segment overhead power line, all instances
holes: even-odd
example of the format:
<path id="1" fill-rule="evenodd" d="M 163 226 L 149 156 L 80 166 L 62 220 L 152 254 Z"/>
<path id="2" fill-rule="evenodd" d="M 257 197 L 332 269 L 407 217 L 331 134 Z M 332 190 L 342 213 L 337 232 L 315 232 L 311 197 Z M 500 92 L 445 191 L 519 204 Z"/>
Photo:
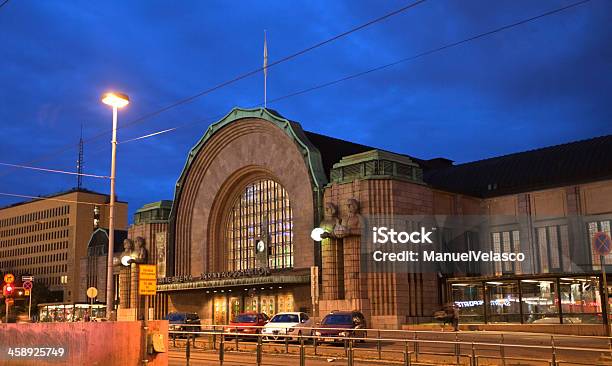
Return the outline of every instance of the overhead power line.
<path id="1" fill-rule="evenodd" d="M 289 55 L 268 64 L 266 68 L 269 68 L 288 61 L 298 57 L 332 42 L 375 24 L 402 13 L 428 0 L 417 0 L 400 8 L 369 21 L 339 34 Z M 235 77 L 183 99 L 177 101 L 169 105 L 144 115 L 131 121 L 121 125 L 118 129 L 124 128 L 138 123 L 167 111 L 181 105 L 186 104 L 209 93 L 230 85 L 263 71 L 263 67 L 258 68 Z M 78 145 L 71 144 L 58 150 L 31 161 L 26 162 L 25 164 L 30 164 L 48 159 L 57 156 L 66 151 Z M 85 140 L 87 142 L 94 140 L 112 132 L 112 129 L 99 133 Z M 0 175 L 1 176 L 6 175 L 6 173 Z"/>
<path id="2" fill-rule="evenodd" d="M 366 75 L 378 71 L 392 67 L 402 63 L 415 60 L 425 56 L 451 48 L 488 36 L 540 19 L 589 2 L 591 0 L 584 0 L 559 8 L 510 24 L 499 27 L 492 30 L 477 34 L 461 40 L 443 45 L 396 61 L 373 68 L 314 86 L 287 94 L 283 96 L 268 100 L 268 104 L 297 96 L 321 89 Z M 180 125 L 138 137 L 122 141 L 119 143 L 126 143 L 140 140 L 174 131 L 178 129 L 206 122 L 214 122 L 226 114 L 221 114 L 217 119 L 213 118 L 200 120 L 193 122 Z M 260 103 L 252 107 L 262 106 L 262 103 Z"/>
<path id="3" fill-rule="evenodd" d="M 30 166 L 15 164 L 0 162 L 0 165 L 5 166 L 24 169 L 34 170 L 47 172 L 64 174 L 80 176 L 98 178 L 108 179 L 111 177 L 106 176 L 90 174 L 74 172 L 60 170 L 44 168 Z"/>

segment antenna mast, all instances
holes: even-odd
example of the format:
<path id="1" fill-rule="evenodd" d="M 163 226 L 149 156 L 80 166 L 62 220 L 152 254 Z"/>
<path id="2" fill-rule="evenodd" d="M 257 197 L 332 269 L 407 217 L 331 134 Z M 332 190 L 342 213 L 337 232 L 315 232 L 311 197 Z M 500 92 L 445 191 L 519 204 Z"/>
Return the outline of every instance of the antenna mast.
<path id="1" fill-rule="evenodd" d="M 81 131 L 79 143 L 79 150 L 77 164 L 77 188 L 80 190 L 82 187 L 83 175 L 82 177 L 83 169 L 83 127 L 81 123 Z"/>

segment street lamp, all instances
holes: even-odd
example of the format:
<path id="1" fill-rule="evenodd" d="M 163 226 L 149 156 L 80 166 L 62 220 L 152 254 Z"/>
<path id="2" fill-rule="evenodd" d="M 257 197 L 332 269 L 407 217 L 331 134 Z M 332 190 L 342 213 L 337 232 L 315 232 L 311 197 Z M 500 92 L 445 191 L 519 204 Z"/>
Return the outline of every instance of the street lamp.
<path id="1" fill-rule="evenodd" d="M 107 318 L 110 319 L 110 315 L 114 305 L 114 295 L 113 264 L 114 240 L 114 215 L 115 193 L 116 150 L 117 140 L 116 138 L 118 109 L 124 107 L 130 103 L 129 98 L 126 94 L 110 92 L 102 95 L 102 102 L 112 107 L 113 111 L 113 125 L 111 146 L 112 144 L 111 163 L 110 188 L 109 221 L 109 232 L 107 266 L 107 281 L 106 288 Z"/>

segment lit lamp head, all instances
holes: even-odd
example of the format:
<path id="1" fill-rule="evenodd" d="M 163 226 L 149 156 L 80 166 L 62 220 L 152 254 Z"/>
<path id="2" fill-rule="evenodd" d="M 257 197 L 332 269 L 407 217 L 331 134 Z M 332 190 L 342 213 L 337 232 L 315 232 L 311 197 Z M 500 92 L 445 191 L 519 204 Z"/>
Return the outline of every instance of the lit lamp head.
<path id="1" fill-rule="evenodd" d="M 121 264 L 124 266 L 128 266 L 134 261 L 134 257 L 130 255 L 126 255 L 121 258 Z"/>
<path id="2" fill-rule="evenodd" d="M 318 242 L 323 240 L 324 239 L 320 236 L 326 231 L 324 229 L 320 228 L 316 227 L 318 228 L 314 228 L 311 233 L 311 237 L 313 240 Z"/>
<path id="3" fill-rule="evenodd" d="M 129 104 L 130 102 L 129 98 L 126 94 L 114 92 L 108 92 L 110 93 L 105 93 L 102 97 L 102 101 L 105 105 L 106 104 L 115 108 L 122 108 Z"/>

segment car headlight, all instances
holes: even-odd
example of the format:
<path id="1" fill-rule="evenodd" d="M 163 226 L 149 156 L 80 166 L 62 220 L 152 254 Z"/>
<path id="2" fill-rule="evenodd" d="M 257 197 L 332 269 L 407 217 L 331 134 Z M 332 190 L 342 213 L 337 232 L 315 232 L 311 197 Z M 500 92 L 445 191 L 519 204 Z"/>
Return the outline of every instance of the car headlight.
<path id="1" fill-rule="evenodd" d="M 321 332 L 320 331 L 316 331 L 315 334 L 315 336 L 321 336 Z"/>
<path id="2" fill-rule="evenodd" d="M 340 331 L 339 336 L 343 337 L 347 336 L 347 332 L 341 332 Z"/>

